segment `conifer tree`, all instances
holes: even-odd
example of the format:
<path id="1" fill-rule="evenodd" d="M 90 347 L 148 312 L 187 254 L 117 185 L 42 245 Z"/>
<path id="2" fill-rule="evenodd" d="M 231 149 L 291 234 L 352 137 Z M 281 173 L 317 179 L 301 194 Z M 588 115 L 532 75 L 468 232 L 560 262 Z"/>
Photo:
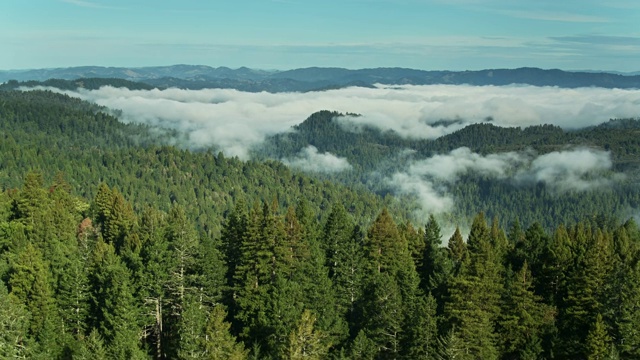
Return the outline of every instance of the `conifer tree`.
<path id="1" fill-rule="evenodd" d="M 26 358 L 30 351 L 30 346 L 28 334 L 30 315 L 25 306 L 15 295 L 9 294 L 7 289 L 2 281 L 0 281 L 0 357 L 7 359 L 15 359 Z"/>
<path id="2" fill-rule="evenodd" d="M 542 299 L 534 294 L 532 287 L 533 280 L 526 261 L 522 268 L 509 279 L 505 291 L 503 306 L 499 319 L 499 338 L 502 352 L 506 358 L 530 359 L 532 360 L 540 358 L 542 351 L 542 334 L 550 312 L 546 305 L 542 303 Z"/>
<path id="3" fill-rule="evenodd" d="M 314 326 L 317 318 L 308 310 L 302 311 L 302 314 L 298 326 L 293 330 L 289 336 L 289 346 L 286 358 L 291 360 L 308 359 L 324 359 L 326 356 L 328 348 L 327 343 L 324 341 L 322 332 L 318 331 Z"/>
<path id="4" fill-rule="evenodd" d="M 364 330 L 360 330 L 355 338 L 351 344 L 349 352 L 349 359 L 360 360 L 373 360 L 376 358 L 379 351 L 377 346 L 372 340 L 368 338 Z"/>
<path id="5" fill-rule="evenodd" d="M 323 238 L 326 247 L 328 273 L 333 285 L 333 293 L 340 316 L 349 318 L 353 312 L 356 302 L 360 299 L 364 283 L 365 268 L 363 243 L 360 231 L 354 225 L 342 205 L 335 204 L 325 225 Z"/>
<path id="6" fill-rule="evenodd" d="M 115 254 L 115 250 L 112 245 L 99 241 L 96 245 L 92 257 L 92 269 L 90 273 L 90 282 L 92 286 L 92 293 L 91 314 L 94 325 L 99 331 L 104 340 L 110 357 L 118 359 L 133 359 L 143 358 L 144 354 L 139 346 L 138 310 L 134 300 L 130 278 L 130 273 L 120 258 Z"/>
<path id="7" fill-rule="evenodd" d="M 225 321 L 227 314 L 222 305 L 216 305 L 211 310 L 209 314 L 205 329 L 204 346 L 205 353 L 203 359 L 216 360 L 242 360 L 247 358 L 247 352 L 244 348 L 243 344 L 237 342 L 235 337 L 229 332 L 230 328 L 230 324 Z"/>
<path id="8" fill-rule="evenodd" d="M 416 268 L 417 269 L 421 268 L 422 264 L 422 260 L 423 254 L 425 250 L 425 235 L 422 229 L 417 229 L 412 225 L 410 221 L 400 224 L 398 228 L 401 237 L 403 237 L 408 246 L 409 252 Z"/>
<path id="9" fill-rule="evenodd" d="M 442 304 L 446 294 L 446 285 L 453 268 L 453 263 L 449 257 L 447 248 L 441 246 L 441 233 L 440 228 L 433 215 L 431 215 L 425 229 L 425 246 L 421 261 L 422 267 L 417 269 L 421 278 L 421 288 L 427 293 L 431 293 L 438 303 Z M 465 246 L 458 230 L 457 235 L 459 237 L 451 242 L 460 241 L 456 246 Z"/>
<path id="10" fill-rule="evenodd" d="M 51 286 L 51 280 L 48 265 L 44 262 L 41 252 L 29 243 L 18 255 L 12 265 L 9 281 L 12 295 L 25 304 L 27 309 L 31 315 L 30 320 L 29 331 L 32 336 L 37 339 L 42 339 L 42 336 L 48 322 L 52 321 L 57 315 L 57 310 Z"/>
<path id="11" fill-rule="evenodd" d="M 140 233 L 142 245 L 140 255 L 143 268 L 139 279 L 137 300 L 143 307 L 141 320 L 145 330 L 143 334 L 156 359 L 161 359 L 163 355 L 163 331 L 164 319 L 171 314 L 171 309 L 165 309 L 167 302 L 167 297 L 165 292 L 168 288 L 169 270 L 166 265 L 171 264 L 171 255 L 169 249 L 169 243 L 165 234 L 166 230 L 166 220 L 164 214 L 152 208 L 147 208 L 143 213 L 141 218 Z"/>
<path id="12" fill-rule="evenodd" d="M 200 331 L 205 325 L 199 324 L 197 328 L 194 322 L 202 312 L 201 303 L 193 298 L 197 293 L 195 272 L 197 259 L 197 254 L 200 244 L 198 236 L 186 216 L 184 208 L 175 203 L 168 214 L 165 234 L 170 256 L 165 266 L 168 270 L 165 292 L 165 300 L 168 306 L 167 311 L 163 313 L 165 318 L 163 325 L 166 335 L 164 339 L 167 356 L 178 356 L 181 350 L 183 354 L 191 354 L 196 350 L 183 349 L 187 343 L 195 344 L 197 340 L 189 338 L 189 335 Z M 190 311 L 188 318 L 183 319 L 187 305 Z"/>
<path id="13" fill-rule="evenodd" d="M 180 315 L 177 319 L 177 323 L 172 327 L 172 331 L 176 332 L 178 336 L 177 343 L 173 344 L 177 359 L 203 359 L 206 355 L 206 350 L 205 346 L 206 338 L 205 330 L 207 314 L 207 309 L 194 294 L 187 294 L 181 303 Z"/>
<path id="14" fill-rule="evenodd" d="M 310 310 L 303 310 L 298 326 L 289 334 L 288 349 L 286 359 L 295 360 L 301 360 L 305 359 L 314 360 L 318 360 L 326 358 L 328 347 L 323 334 L 314 327 L 316 318 Z"/>
<path id="15" fill-rule="evenodd" d="M 383 272 L 384 273 L 375 274 L 370 286 L 367 290 L 363 309 L 363 329 L 367 338 L 371 340 L 375 345 L 378 351 L 377 358 L 395 358 L 399 357 L 402 350 L 401 345 L 402 345 L 404 318 L 405 313 L 403 308 L 402 297 L 399 286 L 390 274 Z"/>
<path id="16" fill-rule="evenodd" d="M 601 315 L 598 313 L 592 325 L 586 338 L 586 360 L 601 360 L 610 359 L 611 350 L 611 339 L 606 328 L 606 326 Z"/>
<path id="17" fill-rule="evenodd" d="M 403 342 L 403 356 L 408 359 L 424 360 L 431 359 L 435 359 L 436 356 L 438 328 L 437 330 L 436 308 L 437 306 L 435 298 L 430 294 L 425 297 L 421 296 L 417 297 L 413 306 L 411 306 L 411 312 L 407 314 L 405 327 L 406 329 Z"/>
<path id="18" fill-rule="evenodd" d="M 611 334 L 619 350 L 620 358 L 634 358 L 640 356 L 640 332 L 637 325 L 640 321 L 640 265 L 637 239 L 631 239 L 627 231 L 626 225 L 616 230 L 614 234 L 615 255 L 614 266 L 612 271 L 611 288 L 605 299 L 605 308 L 603 312 L 608 313 L 613 318 Z"/>
<path id="19" fill-rule="evenodd" d="M 544 261 L 540 276 L 542 277 L 543 290 L 541 294 L 549 304 L 561 304 L 562 300 L 566 297 L 567 282 L 567 276 L 573 260 L 572 247 L 571 240 L 565 227 L 561 225 L 556 229 L 548 247 L 544 253 Z"/>
<path id="20" fill-rule="evenodd" d="M 474 218 L 467 243 L 469 260 L 462 262 L 457 274 L 451 279 L 449 290 L 449 297 L 445 307 L 445 312 L 450 326 L 455 327 L 455 334 L 460 340 L 464 347 L 464 358 L 498 359 L 498 352 L 496 347 L 495 324 L 499 311 L 499 304 L 502 284 L 500 262 L 495 256 L 491 243 L 489 229 L 485 221 L 484 215 L 481 213 Z"/>
<path id="21" fill-rule="evenodd" d="M 589 227 L 582 228 L 578 225 L 574 236 L 575 252 L 578 256 L 567 280 L 567 294 L 559 308 L 558 321 L 558 328 L 563 337 L 558 343 L 558 354 L 567 358 L 578 356 L 587 356 L 585 341 L 590 326 L 595 321 L 596 315 L 602 312 L 608 286 L 605 282 L 611 275 L 611 239 L 598 228 L 594 233 Z"/>
<path id="22" fill-rule="evenodd" d="M 453 264 L 453 268 L 452 271 L 454 275 L 458 273 L 463 262 L 467 262 L 468 258 L 467 246 L 463 239 L 460 231 L 457 226 L 454 233 L 451 237 L 448 242 L 448 255 Z"/>
<path id="23" fill-rule="evenodd" d="M 126 201 L 121 193 L 117 189 L 113 189 L 111 193 L 111 204 L 108 211 L 108 216 L 106 213 L 102 234 L 105 242 L 113 244 L 117 252 L 121 253 L 125 250 L 125 246 L 135 227 L 137 220 L 132 208 L 131 204 Z M 129 246 L 139 248 L 138 243 L 134 246 Z"/>
<path id="24" fill-rule="evenodd" d="M 347 324 L 338 304 L 338 298 L 335 293 L 334 285 L 329 277 L 329 272 L 325 264 L 325 253 L 318 240 L 317 224 L 313 224 L 315 217 L 310 209 L 306 207 L 305 202 L 301 202 L 294 212 L 289 211 L 285 217 L 286 241 L 291 248 L 294 257 L 291 280 L 300 285 L 306 310 L 313 312 L 317 319 L 314 326 L 317 330 L 323 333 L 325 343 L 333 346 L 346 338 L 348 331 Z"/>
<path id="25" fill-rule="evenodd" d="M 367 235 L 367 249 L 369 262 L 372 266 L 372 270 L 377 273 L 388 272 L 394 275 L 405 260 L 411 261 L 408 252 L 408 247 L 405 241 L 401 238 L 396 225 L 387 209 L 385 207 L 370 228 Z"/>
<path id="26" fill-rule="evenodd" d="M 347 212 L 341 204 L 335 203 L 333 206 L 325 224 L 322 237 L 322 243 L 325 248 L 326 254 L 326 260 L 330 273 L 330 277 L 333 278 L 336 271 L 336 268 L 340 263 L 336 257 L 340 256 L 338 253 L 351 239 L 353 233 L 354 227 L 353 221 L 348 216 Z"/>
<path id="27" fill-rule="evenodd" d="M 30 227 L 31 231 L 35 231 L 36 227 L 41 227 L 40 222 L 46 219 L 42 217 L 42 210 L 46 208 L 47 200 L 47 196 L 46 192 L 43 188 L 44 184 L 43 175 L 38 172 L 30 172 L 26 174 L 22 188 L 19 196 L 14 203 L 13 218 L 18 219 L 26 225 Z"/>
<path id="28" fill-rule="evenodd" d="M 84 360 L 107 360 L 108 356 L 107 352 L 105 348 L 104 341 L 100 334 L 98 330 L 94 328 L 86 338 L 82 342 L 79 350 L 74 354 L 73 359 Z"/>
<path id="29" fill-rule="evenodd" d="M 242 246 L 247 230 L 247 220 L 246 205 L 242 197 L 236 203 L 234 209 L 226 220 L 222 230 L 222 251 L 224 255 L 224 259 L 228 267 L 227 276 L 228 287 L 233 288 L 235 285 L 234 281 L 236 269 L 239 265 L 242 253 Z"/>

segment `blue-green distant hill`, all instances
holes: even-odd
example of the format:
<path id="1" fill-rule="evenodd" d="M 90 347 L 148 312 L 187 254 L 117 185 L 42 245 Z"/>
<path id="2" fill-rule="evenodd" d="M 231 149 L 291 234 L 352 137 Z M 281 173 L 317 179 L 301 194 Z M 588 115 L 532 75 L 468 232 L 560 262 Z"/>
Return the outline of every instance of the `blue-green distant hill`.
<path id="1" fill-rule="evenodd" d="M 621 88 L 640 88 L 640 75 L 586 71 L 582 72 L 571 72 L 554 69 L 548 70 L 536 68 L 492 69 L 476 71 L 430 71 L 400 68 L 382 68 L 353 70 L 341 68 L 323 68 L 315 67 L 282 71 L 255 70 L 244 67 L 233 69 L 226 67 L 212 67 L 200 65 L 175 65 L 173 66 L 133 68 L 119 68 L 94 66 L 13 71 L 0 71 L 0 82 L 15 80 L 22 81 L 56 79 L 74 80 L 82 78 L 116 78 L 145 83 L 151 86 L 160 88 L 175 87 L 192 89 L 215 88 L 229 88 L 247 91 L 287 92 L 292 91 L 311 91 L 354 86 L 372 86 L 376 84 L 409 84 L 418 85 L 441 84 L 496 85 L 523 84 L 538 86 L 556 86 L 565 88 L 588 87 Z"/>

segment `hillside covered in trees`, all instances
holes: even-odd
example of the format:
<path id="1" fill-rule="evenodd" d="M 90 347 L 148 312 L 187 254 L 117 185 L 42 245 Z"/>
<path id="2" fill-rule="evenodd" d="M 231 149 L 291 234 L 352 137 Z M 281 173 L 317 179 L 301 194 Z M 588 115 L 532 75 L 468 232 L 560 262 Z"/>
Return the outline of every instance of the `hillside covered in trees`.
<path id="1" fill-rule="evenodd" d="M 440 246 L 441 229 L 433 216 L 423 228 L 399 222 L 384 208 L 370 225 L 362 229 L 340 203 L 332 204 L 326 221 L 320 221 L 304 200 L 284 210 L 266 201 L 252 205 L 240 200 L 225 219 L 221 237 L 198 231 L 182 205 L 174 203 L 166 213 L 150 205 L 140 212 L 117 189 L 101 183 L 93 200 L 72 196 L 69 184 L 60 176 L 45 187 L 41 174 L 29 173 L 21 188 L 0 195 L 0 353 L 4 358 L 79 359 L 249 359 L 401 359 L 594 359 L 639 357 L 640 341 L 637 331 L 640 295 L 640 232 L 634 221 L 614 225 L 596 218 L 557 228 L 549 234 L 536 223 L 524 230 L 516 221 L 506 232 L 481 214 L 476 216 L 466 241 L 457 230 L 444 248 Z"/>
<path id="2" fill-rule="evenodd" d="M 242 161 L 210 150 L 190 151 L 172 146 L 181 133 L 121 122 L 107 109 L 50 91 L 7 91 L 0 92 L 0 357 L 46 359 L 632 359 L 640 356 L 640 335 L 635 327 L 640 320 L 640 231 L 634 220 L 615 216 L 623 206 L 638 207 L 632 177 L 620 181 L 617 188 L 596 192 L 555 193 L 540 183 L 531 191 L 473 175 L 460 178 L 455 202 L 459 213 L 445 220 L 454 221 L 467 215 L 471 225 L 467 236 L 457 228 L 442 247 L 443 221 L 431 215 L 416 220 L 411 203 L 385 195 L 385 190 L 348 181 L 371 170 L 396 166 L 389 161 L 408 148 L 430 155 L 458 148 L 462 142 L 478 153 L 534 148 L 542 154 L 559 149 L 567 143 L 610 149 L 616 169 L 633 169 L 637 144 L 635 120 L 613 121 L 594 128 L 571 132 L 548 126 L 520 129 L 504 129 L 482 124 L 433 141 L 412 141 L 368 128 L 356 134 L 335 126 L 336 113 L 316 113 L 292 133 L 272 138 L 265 157 L 283 158 L 308 145 L 349 158 L 355 169 L 332 177 L 304 175 L 274 160 Z"/>
<path id="3" fill-rule="evenodd" d="M 593 179 L 624 173 L 606 186 L 560 191 L 549 184 L 538 180 L 527 183 L 514 181 L 518 176 L 517 170 L 506 177 L 496 178 L 480 171 L 460 173 L 455 182 L 434 181 L 434 185 L 445 186 L 454 197 L 455 205 L 443 219 L 447 221 L 462 224 L 479 212 L 484 212 L 490 217 L 500 217 L 502 226 L 507 227 L 515 217 L 525 224 L 540 223 L 548 231 L 563 223 L 572 223 L 594 214 L 625 218 L 633 215 L 640 204 L 640 156 L 640 119 L 613 119 L 600 125 L 576 130 L 564 130 L 557 126 L 545 125 L 506 128 L 487 123 L 474 124 L 434 140 L 406 138 L 390 130 L 384 131 L 371 126 L 364 126 L 355 131 L 348 128 L 340 118 L 359 115 L 325 111 L 321 111 L 313 114 L 290 132 L 274 135 L 253 153 L 258 158 L 292 159 L 305 147 L 312 146 L 320 153 L 330 153 L 347 160 L 353 166 L 350 171 L 319 176 L 347 184 L 365 184 L 370 190 L 382 195 L 395 191 L 389 180 L 392 175 L 424 160 L 449 154 L 450 162 L 455 162 L 455 154 L 462 153 L 467 156 L 458 160 L 464 162 L 490 160 L 502 154 L 506 157 L 531 157 L 577 149 L 593 150 L 610 155 L 611 167 L 606 172 L 595 175 L 585 174 Z M 567 170 L 558 168 L 552 171 L 560 179 Z M 406 204 L 413 204 L 413 193 L 404 199 Z M 438 167 L 436 163 L 428 162 L 429 166 Z M 600 161 L 610 160 L 603 157 Z"/>

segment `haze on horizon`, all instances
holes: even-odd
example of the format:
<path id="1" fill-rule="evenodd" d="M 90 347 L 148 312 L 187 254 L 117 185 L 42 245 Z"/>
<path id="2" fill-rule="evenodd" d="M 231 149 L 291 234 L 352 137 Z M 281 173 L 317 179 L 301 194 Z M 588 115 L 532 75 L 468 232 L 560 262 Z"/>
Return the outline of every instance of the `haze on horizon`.
<path id="1" fill-rule="evenodd" d="M 4 56 L 0 57 L 0 69 L 52 68 L 90 65 L 136 67 L 180 64 L 194 64 L 265 69 L 288 69 L 313 66 L 355 68 L 388 67 L 404 67 L 420 69 L 463 70 L 524 67 L 557 68 L 565 70 L 598 70 L 631 72 L 640 71 L 640 27 L 636 26 L 640 15 L 640 2 L 633 0 L 614 0 L 605 2 L 592 0 L 517 2 L 502 0 L 330 0 L 319 2 L 304 0 L 248 0 L 207 2 L 190 0 L 179 2 L 164 0 L 153 1 L 133 0 L 6 0 L 0 15 L 0 42 Z"/>

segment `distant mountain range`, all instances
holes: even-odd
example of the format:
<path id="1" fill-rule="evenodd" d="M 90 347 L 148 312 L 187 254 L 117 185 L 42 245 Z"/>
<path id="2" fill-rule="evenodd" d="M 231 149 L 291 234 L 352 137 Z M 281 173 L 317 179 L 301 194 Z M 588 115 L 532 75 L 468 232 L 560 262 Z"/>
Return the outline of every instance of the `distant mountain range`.
<path id="1" fill-rule="evenodd" d="M 314 67 L 283 71 L 256 70 L 243 67 L 236 69 L 221 67 L 214 68 L 202 65 L 175 65 L 171 66 L 134 68 L 94 66 L 48 69 L 0 71 L 0 83 L 12 80 L 24 81 L 56 79 L 75 80 L 82 78 L 113 78 L 139 82 L 160 88 L 175 87 L 192 89 L 213 88 L 229 88 L 252 92 L 265 91 L 272 92 L 324 90 L 352 86 L 371 87 L 375 84 L 418 85 L 443 84 L 497 85 L 524 84 L 539 86 L 555 86 L 569 88 L 583 87 L 628 88 L 640 88 L 640 74 L 625 74 L 587 71 L 579 72 L 533 68 L 503 69 L 492 69 L 476 71 L 430 71 L 400 68 L 382 68 L 353 70 L 341 68 L 324 68 Z"/>

